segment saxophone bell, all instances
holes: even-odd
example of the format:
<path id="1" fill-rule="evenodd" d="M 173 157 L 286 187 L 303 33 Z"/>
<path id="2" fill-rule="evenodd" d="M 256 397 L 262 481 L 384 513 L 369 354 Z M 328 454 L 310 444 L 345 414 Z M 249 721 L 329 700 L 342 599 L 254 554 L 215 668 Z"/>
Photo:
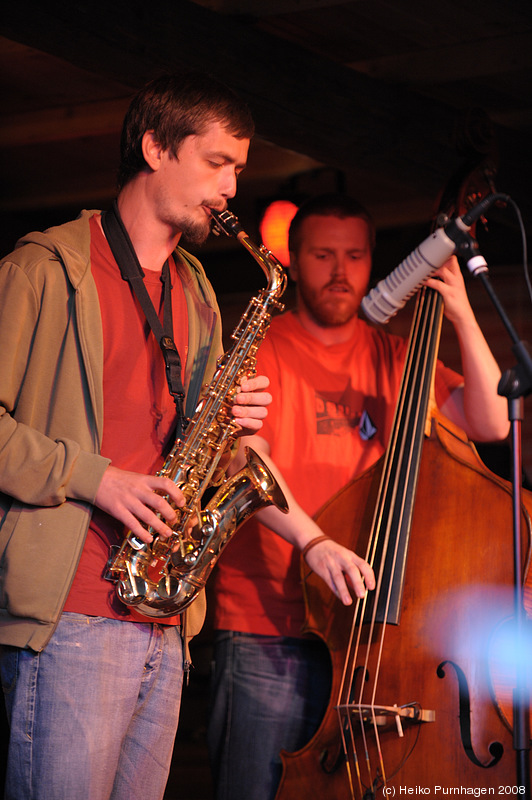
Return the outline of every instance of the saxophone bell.
<path id="1" fill-rule="evenodd" d="M 199 515 L 196 524 L 188 531 L 185 546 L 173 547 L 172 552 L 162 539 L 158 538 L 157 546 L 144 544 L 144 549 L 133 553 L 126 547 L 124 559 L 116 556 L 111 568 L 118 575 L 116 591 L 123 604 L 134 607 L 146 616 L 156 618 L 172 616 L 182 611 L 193 601 L 208 579 L 216 562 L 235 532 L 245 521 L 262 508 L 273 505 L 284 513 L 288 513 L 288 505 L 284 495 L 268 465 L 254 450 L 246 447 L 246 466 L 233 476 L 225 480 Z M 154 556 L 163 546 L 163 551 L 159 557 Z M 182 537 L 180 544 L 185 544 Z"/>

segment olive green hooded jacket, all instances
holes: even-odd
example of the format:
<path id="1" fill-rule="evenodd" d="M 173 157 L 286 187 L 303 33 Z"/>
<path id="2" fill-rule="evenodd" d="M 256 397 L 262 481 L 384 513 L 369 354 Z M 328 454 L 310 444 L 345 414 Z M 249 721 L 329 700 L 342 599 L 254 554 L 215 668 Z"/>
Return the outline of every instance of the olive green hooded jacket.
<path id="1" fill-rule="evenodd" d="M 103 336 L 97 290 L 90 268 L 89 218 L 98 211 L 83 211 L 75 221 L 24 237 L 0 266 L 0 643 L 41 651 L 45 647 L 57 624 L 79 562 L 97 489 L 109 461 L 100 455 L 103 421 Z M 222 346 L 220 317 L 214 293 L 199 262 L 180 248 L 175 252 L 188 308 L 189 344 L 184 385 L 187 389 L 186 416 L 193 415 L 201 385 L 211 379 Z M 203 592 L 187 611 L 185 641 L 198 632 L 204 622 L 205 604 Z"/>

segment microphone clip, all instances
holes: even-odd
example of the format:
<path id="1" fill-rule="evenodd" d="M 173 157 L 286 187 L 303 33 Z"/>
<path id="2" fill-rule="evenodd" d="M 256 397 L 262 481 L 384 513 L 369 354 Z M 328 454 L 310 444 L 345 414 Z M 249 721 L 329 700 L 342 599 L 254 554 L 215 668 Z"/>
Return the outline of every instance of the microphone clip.
<path id="1" fill-rule="evenodd" d="M 488 266 L 486 260 L 480 252 L 479 246 L 477 240 L 467 232 L 463 232 L 457 237 L 455 253 L 461 264 L 465 266 L 472 275 L 476 276 L 481 273 L 488 271 Z"/>

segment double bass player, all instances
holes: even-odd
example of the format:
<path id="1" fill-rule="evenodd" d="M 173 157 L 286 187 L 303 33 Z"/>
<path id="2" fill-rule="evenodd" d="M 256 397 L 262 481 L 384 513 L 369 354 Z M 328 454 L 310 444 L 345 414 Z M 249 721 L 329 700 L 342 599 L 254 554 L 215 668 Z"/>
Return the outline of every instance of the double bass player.
<path id="1" fill-rule="evenodd" d="M 270 377 L 273 399 L 268 419 L 254 443 L 273 459 L 286 480 L 298 504 L 286 519 L 267 508 L 246 524 L 226 549 L 215 577 L 215 661 L 209 743 L 217 800 L 273 800 L 281 775 L 280 750 L 296 751 L 311 738 L 323 716 L 330 694 L 330 661 L 323 642 L 301 636 L 304 608 L 299 571 L 299 553 L 270 533 L 284 524 L 314 530 L 312 557 L 326 566 L 336 545 L 309 519 L 325 501 L 352 478 L 376 462 L 386 449 L 407 346 L 403 340 L 373 328 L 357 316 L 369 283 L 375 232 L 371 216 L 357 201 L 343 195 L 314 197 L 301 207 L 290 226 L 290 275 L 296 282 L 296 308 L 275 319 L 258 356 L 259 369 Z M 446 315 L 457 333 L 464 377 L 438 363 L 434 385 L 439 409 L 476 441 L 503 440 L 508 432 L 506 401 L 496 394 L 500 372 L 469 305 L 458 263 L 453 256 L 426 285 L 443 295 Z M 352 602 L 345 581 L 340 575 L 336 583 L 342 603 Z"/>

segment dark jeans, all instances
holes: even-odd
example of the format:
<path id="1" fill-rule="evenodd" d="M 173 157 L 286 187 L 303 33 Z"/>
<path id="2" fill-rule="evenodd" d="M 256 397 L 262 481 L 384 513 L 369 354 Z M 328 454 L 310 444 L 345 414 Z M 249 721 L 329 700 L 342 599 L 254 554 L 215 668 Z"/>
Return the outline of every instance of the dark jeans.
<path id="1" fill-rule="evenodd" d="M 318 728 L 330 699 L 331 675 L 330 659 L 326 647 L 318 640 L 264 636 L 219 630 L 215 637 L 212 701 L 208 735 L 209 753 L 216 791 L 216 800 L 273 800 L 282 774 L 281 748 L 293 753 L 307 743 Z"/>

